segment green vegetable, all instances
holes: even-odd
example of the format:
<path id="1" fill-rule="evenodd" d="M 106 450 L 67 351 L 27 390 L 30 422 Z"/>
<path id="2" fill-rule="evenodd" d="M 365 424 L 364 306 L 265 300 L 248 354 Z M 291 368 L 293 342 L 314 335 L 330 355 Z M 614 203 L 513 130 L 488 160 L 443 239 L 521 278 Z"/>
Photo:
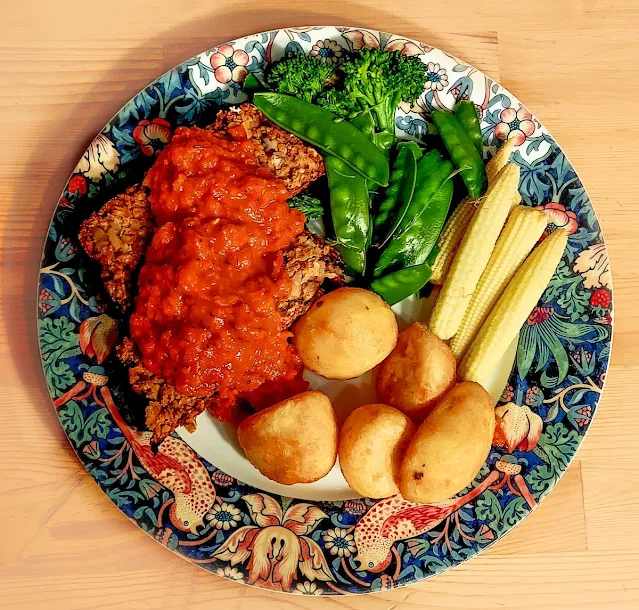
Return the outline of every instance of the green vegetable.
<path id="1" fill-rule="evenodd" d="M 264 89 L 263 85 L 257 78 L 253 73 L 248 73 L 243 83 L 243 89 L 246 93 L 250 95 L 256 92 Z"/>
<path id="2" fill-rule="evenodd" d="M 337 242 L 336 247 L 342 256 L 349 272 L 356 275 L 363 275 L 366 267 L 366 252 L 370 231 L 369 194 L 365 178 L 356 172 L 337 157 L 327 154 L 324 159 L 328 181 L 331 213 L 333 225 Z"/>
<path id="3" fill-rule="evenodd" d="M 481 157 L 483 154 L 483 141 L 480 124 L 480 120 L 477 108 L 474 103 L 468 100 L 461 100 L 458 104 L 455 110 L 455 115 L 462 126 L 473 143 Z"/>
<path id="4" fill-rule="evenodd" d="M 346 121 L 336 122 L 334 115 L 324 109 L 294 97 L 277 93 L 264 92 L 255 94 L 253 102 L 258 109 L 277 125 L 339 159 L 363 176 L 382 186 L 387 186 L 389 175 L 389 165 L 383 154 L 366 135 Z"/>
<path id="5" fill-rule="evenodd" d="M 288 199 L 288 204 L 290 208 L 297 209 L 304 213 L 308 221 L 309 220 L 319 218 L 323 216 L 324 210 L 322 203 L 318 198 L 305 194 L 299 194 Z"/>
<path id="6" fill-rule="evenodd" d="M 335 246 L 343 260 L 347 273 L 352 276 L 363 275 L 366 269 L 366 251 L 361 249 L 354 249 L 341 246 L 338 244 Z"/>
<path id="7" fill-rule="evenodd" d="M 416 142 L 411 140 L 404 140 L 397 143 L 397 148 L 398 152 L 405 148 L 410 149 L 414 154 L 416 159 L 419 160 L 423 156 L 424 152 L 423 148 Z"/>
<path id="8" fill-rule="evenodd" d="M 412 103 L 422 94 L 426 80 L 426 66 L 418 57 L 404 55 L 398 51 L 387 52 L 379 49 L 361 49 L 358 53 L 338 67 L 336 74 L 339 79 L 337 85 L 338 89 L 327 92 L 317 98 L 318 103 L 340 117 L 349 118 L 364 110 L 371 109 L 378 131 L 387 131 L 394 134 L 395 128 L 394 120 L 397 107 L 401 101 Z"/>
<path id="9" fill-rule="evenodd" d="M 291 95 L 309 102 L 313 102 L 317 96 L 321 94 L 333 78 L 337 65 L 328 65 L 311 56 L 307 56 L 302 53 L 292 53 L 269 66 L 265 74 L 265 81 L 270 88 L 277 92 Z"/>
<path id="10" fill-rule="evenodd" d="M 390 151 L 396 139 L 393 133 L 387 131 L 375 132 L 373 136 L 373 141 L 376 145 L 379 148 L 383 151 Z M 387 158 L 389 157 L 389 154 L 386 154 Z"/>
<path id="11" fill-rule="evenodd" d="M 454 170 L 453 164 L 449 161 L 444 159 L 438 151 L 433 150 L 429 152 L 420 159 L 417 168 L 417 175 L 415 189 L 411 203 L 403 219 L 398 228 L 397 235 L 398 236 L 408 229 L 416 218 L 428 207 L 434 195 L 439 189 L 445 181 L 449 179 Z"/>
<path id="12" fill-rule="evenodd" d="M 378 260 L 374 270 L 374 276 L 378 277 L 388 268 L 420 265 L 426 261 L 436 242 L 449 210 L 453 192 L 453 185 L 450 175 L 451 163 L 443 160 L 437 151 L 431 151 L 421 159 L 418 165 L 417 183 L 409 209 L 406 213 L 392 239 Z"/>
<path id="13" fill-rule="evenodd" d="M 349 121 L 352 125 L 364 133 L 369 139 L 373 140 L 375 136 L 375 126 L 373 118 L 370 112 L 365 112 L 353 118 Z"/>
<path id="14" fill-rule="evenodd" d="M 349 120 L 350 123 L 361 131 L 370 138 L 377 148 L 381 150 L 388 163 L 390 156 L 390 149 L 394 143 L 395 137 L 387 132 L 375 132 L 375 125 L 371 112 L 367 111 Z M 367 180 L 369 191 L 375 191 L 375 186 L 373 180 Z"/>
<path id="15" fill-rule="evenodd" d="M 430 115 L 452 160 L 461 171 L 462 178 L 471 198 L 478 198 L 482 193 L 487 181 L 483 160 L 467 133 L 454 114 L 444 110 L 433 110 Z"/>
<path id="16" fill-rule="evenodd" d="M 315 102 L 338 117 L 351 120 L 361 115 L 361 108 L 353 103 L 343 91 L 332 89 L 327 89 L 324 93 L 317 97 Z"/>
<path id="17" fill-rule="evenodd" d="M 414 149 L 407 147 L 401 147 L 397 155 L 389 179 L 389 184 L 384 193 L 384 197 L 379 204 L 374 221 L 374 230 L 378 237 L 379 247 L 383 247 L 393 232 L 388 230 L 394 215 L 397 226 L 403 218 L 399 213 L 402 208 L 406 212 L 414 191 L 416 179 L 417 158 Z"/>
<path id="18" fill-rule="evenodd" d="M 370 288 L 385 300 L 389 305 L 393 305 L 418 292 L 428 281 L 432 275 L 432 269 L 429 265 L 424 263 L 416 266 L 408 267 L 374 280 L 370 283 Z"/>
<path id="19" fill-rule="evenodd" d="M 375 268 L 375 277 L 379 276 L 386 269 L 399 266 L 404 267 L 419 265 L 426 262 L 436 242 L 445 221 L 452 198 L 453 185 L 451 180 L 447 180 L 438 191 L 427 209 L 415 220 L 410 228 L 400 237 L 392 240 L 380 258 Z"/>
<path id="20" fill-rule="evenodd" d="M 449 212 L 454 188 L 452 180 L 447 180 L 434 195 L 425 214 L 422 214 L 406 232 L 418 238 L 421 245 L 415 250 L 407 250 L 404 254 L 405 264 L 414 265 L 427 262 L 440 234 Z M 409 235 L 407 241 L 411 241 Z"/>

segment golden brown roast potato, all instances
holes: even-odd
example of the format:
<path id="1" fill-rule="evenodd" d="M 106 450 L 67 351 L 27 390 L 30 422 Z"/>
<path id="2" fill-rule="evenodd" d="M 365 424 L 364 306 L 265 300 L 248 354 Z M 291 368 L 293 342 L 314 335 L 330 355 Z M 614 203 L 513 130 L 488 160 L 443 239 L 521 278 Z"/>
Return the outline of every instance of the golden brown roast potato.
<path id="1" fill-rule="evenodd" d="M 431 503 L 450 498 L 472 482 L 483 464 L 490 450 L 495 426 L 495 418 L 492 399 L 482 386 L 473 382 L 463 382 L 454 387 L 443 399 L 421 425 L 411 441 L 402 462 L 399 487 L 404 498 L 412 502 Z"/>
<path id="2" fill-rule="evenodd" d="M 390 355 L 380 366 L 377 372 L 376 387 L 378 400 L 396 408 L 419 422 L 431 412 L 440 398 L 454 385 L 456 376 L 456 361 L 447 345 L 432 333 L 422 324 L 416 322 L 400 333 L 397 344 Z"/>
<path id="3" fill-rule="evenodd" d="M 248 459 L 260 472 L 273 481 L 287 485 L 314 482 L 325 476 L 332 468 L 336 460 L 338 435 L 337 420 L 330 401 L 326 395 L 316 391 L 307 391 L 263 410 L 245 419 L 237 429 L 239 442 Z"/>
<path id="4" fill-rule="evenodd" d="M 398 484 L 401 461 L 408 444 L 416 429 L 410 418 L 394 408 L 381 404 L 369 404 L 357 408 L 349 415 L 341 429 L 338 450 L 339 462 L 343 475 L 352 489 L 363 496 L 378 498 L 388 497 L 399 492 Z"/>
<path id="5" fill-rule="evenodd" d="M 391 352 L 397 341 L 398 330 L 395 316 L 390 307 L 375 293 L 363 289 L 345 287 L 326 294 L 316 301 L 306 314 L 299 319 L 292 328 L 295 346 L 302 362 L 306 368 L 328 379 L 349 379 L 358 377 L 376 366 Z"/>

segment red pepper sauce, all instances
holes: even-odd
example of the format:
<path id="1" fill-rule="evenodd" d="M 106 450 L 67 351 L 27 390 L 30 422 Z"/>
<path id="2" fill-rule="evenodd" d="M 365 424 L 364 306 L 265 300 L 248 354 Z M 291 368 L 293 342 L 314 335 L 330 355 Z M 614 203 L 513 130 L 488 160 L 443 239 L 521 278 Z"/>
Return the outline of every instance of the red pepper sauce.
<path id="1" fill-rule="evenodd" d="M 277 305 L 290 291 L 289 279 L 278 251 L 287 246 L 303 229 L 305 218 L 299 211 L 288 209 L 286 185 L 256 165 L 252 142 L 234 133 L 233 140 L 195 127 L 177 129 L 170 145 L 161 152 L 146 178 L 152 209 L 159 226 L 154 236 L 139 276 L 139 290 L 130 324 L 131 335 L 140 350 L 146 367 L 185 394 L 204 397 L 216 394 L 215 415 L 224 420 L 231 419 L 238 395 L 252 392 L 266 382 L 288 381 L 301 372 L 301 365 L 288 341 L 290 333 L 282 329 L 282 320 Z"/>

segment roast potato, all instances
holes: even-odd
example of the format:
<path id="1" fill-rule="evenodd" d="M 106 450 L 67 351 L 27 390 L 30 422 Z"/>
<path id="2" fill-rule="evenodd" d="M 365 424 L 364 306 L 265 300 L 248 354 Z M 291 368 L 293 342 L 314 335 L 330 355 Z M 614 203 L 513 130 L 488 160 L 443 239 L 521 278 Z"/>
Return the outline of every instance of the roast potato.
<path id="1" fill-rule="evenodd" d="M 390 355 L 380 366 L 377 373 L 376 384 L 377 400 L 400 410 L 419 422 L 430 413 L 439 399 L 454 385 L 456 376 L 456 361 L 447 345 L 420 323 L 414 323 L 399 334 L 398 343 Z"/>
<path id="2" fill-rule="evenodd" d="M 325 476 L 336 462 L 338 434 L 337 420 L 330 401 L 326 395 L 316 391 L 307 391 L 265 409 L 245 419 L 237 429 L 239 442 L 249 461 L 264 475 L 272 480 L 286 485 L 315 482 Z"/>
<path id="3" fill-rule="evenodd" d="M 297 321 L 292 329 L 295 347 L 302 362 L 306 368 L 328 379 L 349 379 L 358 377 L 373 368 L 388 356 L 397 342 L 398 330 L 395 316 L 390 307 L 375 293 L 363 289 L 346 287 L 338 289 L 323 296 L 315 302 L 308 312 Z"/>
<path id="4" fill-rule="evenodd" d="M 394 408 L 381 404 L 369 404 L 357 408 L 349 415 L 341 429 L 338 450 L 339 462 L 343 475 L 352 489 L 363 496 L 378 498 L 388 497 L 399 492 L 398 484 L 401 461 L 408 444 L 416 429 L 410 418 Z"/>
<path id="5" fill-rule="evenodd" d="M 450 498 L 472 482 L 489 454 L 495 426 L 495 418 L 492 400 L 482 386 L 473 382 L 462 382 L 449 391 L 421 425 L 408 446 L 401 465 L 399 488 L 405 499 L 415 502 L 431 503 Z"/>

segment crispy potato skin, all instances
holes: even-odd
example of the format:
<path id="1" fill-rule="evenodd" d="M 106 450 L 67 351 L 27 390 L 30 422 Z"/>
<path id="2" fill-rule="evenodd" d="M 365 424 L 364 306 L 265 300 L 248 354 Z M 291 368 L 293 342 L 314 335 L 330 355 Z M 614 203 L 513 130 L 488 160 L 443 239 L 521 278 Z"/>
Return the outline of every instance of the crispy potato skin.
<path id="1" fill-rule="evenodd" d="M 308 391 L 265 409 L 245 419 L 238 428 L 238 438 L 241 446 L 250 462 L 263 474 L 271 480 L 287 485 L 315 482 L 325 476 L 334 465 L 337 453 L 338 433 L 337 420 L 330 401 L 323 393 L 315 391 Z"/>
<path id="2" fill-rule="evenodd" d="M 398 330 L 395 315 L 387 304 L 375 293 L 363 289 L 344 287 L 327 294 L 316 301 L 307 313 L 295 323 L 292 329 L 295 347 L 302 362 L 306 368 L 328 379 L 349 379 L 358 377 L 376 366 L 389 355 L 397 343 Z"/>
<path id="3" fill-rule="evenodd" d="M 339 462 L 343 474 L 352 489 L 363 496 L 377 498 L 388 497 L 399 492 L 398 482 L 402 457 L 416 429 L 411 419 L 396 409 L 382 404 L 369 404 L 357 408 L 349 415 L 341 429 L 338 448 Z"/>
<path id="4" fill-rule="evenodd" d="M 377 371 L 376 388 L 378 400 L 399 410 L 419 422 L 431 412 L 440 398 L 455 385 L 456 373 L 456 361 L 447 345 L 432 333 L 422 324 L 416 322 L 400 333 L 397 344 L 392 352 L 382 363 Z"/>
<path id="5" fill-rule="evenodd" d="M 457 385 L 449 392 L 420 426 L 409 445 L 401 465 L 399 488 L 404 498 L 412 502 L 431 503 L 450 498 L 472 482 L 489 453 L 495 426 L 494 408 L 490 396 L 478 383 L 464 382 Z"/>

